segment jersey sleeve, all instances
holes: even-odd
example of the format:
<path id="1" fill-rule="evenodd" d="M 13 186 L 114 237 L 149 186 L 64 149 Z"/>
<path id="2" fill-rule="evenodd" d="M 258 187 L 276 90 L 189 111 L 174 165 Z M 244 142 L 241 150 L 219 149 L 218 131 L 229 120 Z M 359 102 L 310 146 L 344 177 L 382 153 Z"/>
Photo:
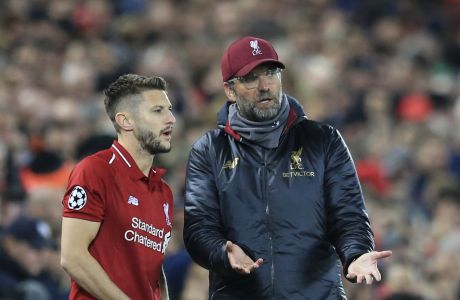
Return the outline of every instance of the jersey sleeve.
<path id="1" fill-rule="evenodd" d="M 104 178 L 104 170 L 108 169 L 97 159 L 92 157 L 89 157 L 80 162 L 73 170 L 70 175 L 68 185 L 62 201 L 63 207 L 63 216 L 66 217 L 82 219 L 91 221 L 100 222 L 104 219 L 106 204 L 106 193 L 107 187 Z"/>

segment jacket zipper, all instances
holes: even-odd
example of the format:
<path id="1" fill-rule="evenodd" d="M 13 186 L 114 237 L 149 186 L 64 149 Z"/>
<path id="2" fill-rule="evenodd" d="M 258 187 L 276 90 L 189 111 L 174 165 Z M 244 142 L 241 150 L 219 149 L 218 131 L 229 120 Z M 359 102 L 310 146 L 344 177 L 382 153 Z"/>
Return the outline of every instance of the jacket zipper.
<path id="1" fill-rule="evenodd" d="M 264 199 L 266 204 L 265 209 L 267 220 L 268 233 L 270 249 L 271 261 L 270 273 L 271 283 L 271 293 L 274 297 L 274 283 L 275 271 L 274 267 L 273 250 L 273 244 L 271 230 L 270 206 L 269 199 L 267 196 L 267 162 L 265 158 L 263 166 L 263 178 L 262 182 L 263 188 L 262 187 L 263 197 Z"/>

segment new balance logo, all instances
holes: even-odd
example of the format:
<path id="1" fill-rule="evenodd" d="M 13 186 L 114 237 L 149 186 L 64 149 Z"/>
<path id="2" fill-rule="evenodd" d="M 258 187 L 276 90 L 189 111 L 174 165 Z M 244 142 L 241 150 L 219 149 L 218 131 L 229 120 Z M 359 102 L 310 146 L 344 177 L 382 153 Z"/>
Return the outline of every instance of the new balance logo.
<path id="1" fill-rule="evenodd" d="M 238 164 L 239 158 L 237 157 L 232 160 L 227 161 L 223 166 L 224 169 L 235 169 Z"/>
<path id="2" fill-rule="evenodd" d="M 139 205 L 139 201 L 136 197 L 132 196 L 129 196 L 128 200 L 128 204 L 135 205 L 133 206 L 137 206 Z"/>

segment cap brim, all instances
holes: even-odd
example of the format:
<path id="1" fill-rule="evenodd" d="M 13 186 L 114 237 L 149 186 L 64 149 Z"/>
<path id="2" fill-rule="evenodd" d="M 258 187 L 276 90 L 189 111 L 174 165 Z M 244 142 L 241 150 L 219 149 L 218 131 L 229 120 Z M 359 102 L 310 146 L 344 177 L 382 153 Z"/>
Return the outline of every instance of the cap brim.
<path id="1" fill-rule="evenodd" d="M 250 72 L 256 67 L 261 64 L 269 62 L 273 63 L 283 69 L 285 69 L 285 68 L 284 64 L 277 60 L 273 59 L 263 59 L 255 61 L 254 61 L 249 64 L 248 64 L 239 70 L 235 73 L 234 77 L 239 77 L 247 75 Z"/>

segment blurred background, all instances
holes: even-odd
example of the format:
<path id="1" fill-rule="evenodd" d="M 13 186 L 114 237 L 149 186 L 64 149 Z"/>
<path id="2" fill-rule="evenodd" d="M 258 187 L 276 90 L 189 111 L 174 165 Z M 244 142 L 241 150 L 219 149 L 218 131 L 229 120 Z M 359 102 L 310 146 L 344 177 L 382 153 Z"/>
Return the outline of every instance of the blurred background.
<path id="1" fill-rule="evenodd" d="M 365 195 L 378 250 L 391 249 L 394 255 L 379 265 L 384 279 L 371 287 L 344 283 L 350 300 L 394 299 L 460 300 L 460 113 L 460 0 L 247 0 L 225 1 L 197 0 L 183 1 L 111 0 L 0 0 L 0 299 L 66 299 L 70 280 L 59 267 L 59 241 L 62 196 L 70 170 L 82 158 L 110 145 L 116 134 L 104 110 L 102 90 L 121 74 L 132 72 L 144 75 L 162 75 L 169 83 L 169 93 L 177 120 L 171 153 L 157 157 L 156 164 L 170 169 L 165 177 L 173 189 L 176 204 L 175 233 L 169 247 L 165 263 L 172 300 L 207 300 L 207 272 L 191 262 L 182 245 L 184 171 L 190 146 L 204 131 L 215 127 L 217 110 L 225 102 L 220 71 L 220 57 L 230 42 L 244 35 L 255 35 L 272 41 L 287 69 L 283 74 L 283 89 L 301 102 L 309 118 L 333 125 L 341 131 L 353 155 Z"/>

